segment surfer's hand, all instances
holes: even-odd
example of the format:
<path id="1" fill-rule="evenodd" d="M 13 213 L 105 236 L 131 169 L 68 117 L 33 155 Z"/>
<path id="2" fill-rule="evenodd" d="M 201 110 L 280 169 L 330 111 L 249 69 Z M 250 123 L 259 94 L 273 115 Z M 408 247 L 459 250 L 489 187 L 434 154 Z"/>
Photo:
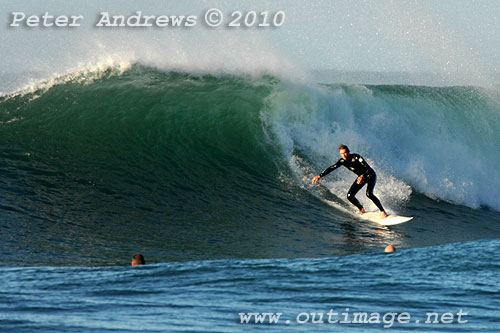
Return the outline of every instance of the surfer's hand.
<path id="1" fill-rule="evenodd" d="M 315 176 L 312 181 L 312 184 L 314 184 L 321 178 L 318 174 L 318 176 Z"/>
<path id="2" fill-rule="evenodd" d="M 363 180 L 363 176 L 365 175 L 360 175 L 357 179 L 357 184 L 361 184 Z"/>

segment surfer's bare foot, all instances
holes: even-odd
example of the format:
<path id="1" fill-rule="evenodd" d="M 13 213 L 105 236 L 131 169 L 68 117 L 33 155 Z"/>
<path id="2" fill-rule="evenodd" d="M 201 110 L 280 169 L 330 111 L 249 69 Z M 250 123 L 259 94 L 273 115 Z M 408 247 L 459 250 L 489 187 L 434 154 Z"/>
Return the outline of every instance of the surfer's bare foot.
<path id="1" fill-rule="evenodd" d="M 360 211 L 359 209 L 357 213 L 360 215 L 364 214 L 365 213 L 365 209 L 363 207 Z"/>
<path id="2" fill-rule="evenodd" d="M 382 218 L 386 218 L 388 216 L 386 212 L 385 211 L 381 211 L 381 215 L 380 213 L 381 217 Z"/>

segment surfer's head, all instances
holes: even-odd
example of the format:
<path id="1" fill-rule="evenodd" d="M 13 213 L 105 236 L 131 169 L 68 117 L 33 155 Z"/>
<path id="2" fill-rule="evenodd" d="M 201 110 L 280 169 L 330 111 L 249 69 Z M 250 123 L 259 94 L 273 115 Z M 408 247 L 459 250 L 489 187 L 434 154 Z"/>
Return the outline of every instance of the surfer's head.
<path id="1" fill-rule="evenodd" d="M 349 148 L 345 145 L 344 146 L 343 144 L 339 146 L 339 152 L 341 156 L 344 160 L 347 159 L 348 156 L 350 151 L 349 152 Z"/>
<path id="2" fill-rule="evenodd" d="M 132 256 L 132 261 L 131 265 L 133 266 L 146 265 L 145 260 L 142 254 L 138 253 L 137 253 Z"/>

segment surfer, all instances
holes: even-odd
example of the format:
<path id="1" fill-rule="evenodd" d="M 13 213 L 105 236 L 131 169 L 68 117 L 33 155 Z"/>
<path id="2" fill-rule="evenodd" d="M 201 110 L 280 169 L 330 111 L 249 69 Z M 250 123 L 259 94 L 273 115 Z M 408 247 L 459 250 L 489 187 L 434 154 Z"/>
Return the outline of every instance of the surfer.
<path id="1" fill-rule="evenodd" d="M 381 213 L 382 218 L 388 217 L 382 205 L 377 197 L 372 193 L 376 183 L 376 175 L 374 171 L 360 155 L 356 154 L 351 154 L 348 147 L 345 145 L 340 145 L 339 150 L 341 158 L 334 164 L 326 169 L 320 174 L 314 177 L 311 184 L 315 184 L 320 178 L 325 176 L 334 170 L 341 166 L 343 166 L 347 168 L 358 175 L 357 179 L 352 185 L 347 195 L 348 200 L 358 208 L 358 213 L 361 214 L 365 213 L 365 209 L 355 197 L 358 191 L 366 184 L 368 184 L 366 194 L 369 199 L 377 206 Z"/>

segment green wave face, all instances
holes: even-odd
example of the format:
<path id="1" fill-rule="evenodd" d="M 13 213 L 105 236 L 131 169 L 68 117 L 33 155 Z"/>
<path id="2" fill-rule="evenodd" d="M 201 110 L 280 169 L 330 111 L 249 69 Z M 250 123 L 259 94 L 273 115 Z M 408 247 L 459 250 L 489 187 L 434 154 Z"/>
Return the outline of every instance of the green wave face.
<path id="1" fill-rule="evenodd" d="M 265 99 L 275 82 L 271 77 L 258 80 L 229 77 L 196 76 L 174 73 L 163 73 L 144 67 L 136 66 L 119 76 L 109 72 L 96 79 L 71 79 L 53 86 L 49 89 L 5 97 L 1 102 L 0 137 L 3 147 L 3 156 L 14 179 L 21 191 L 31 191 L 74 207 L 90 200 L 99 211 L 103 202 L 113 203 L 106 208 L 141 204 L 153 209 L 159 204 L 167 210 L 192 211 L 201 204 L 211 205 L 237 193 L 263 188 L 258 184 L 270 179 L 278 171 L 259 116 Z"/>

